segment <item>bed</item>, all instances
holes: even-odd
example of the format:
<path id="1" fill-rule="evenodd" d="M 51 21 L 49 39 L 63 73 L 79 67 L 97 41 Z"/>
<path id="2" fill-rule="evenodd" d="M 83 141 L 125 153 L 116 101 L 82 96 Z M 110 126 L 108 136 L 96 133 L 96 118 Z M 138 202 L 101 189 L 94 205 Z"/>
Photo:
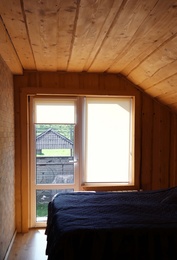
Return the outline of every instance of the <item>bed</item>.
<path id="1" fill-rule="evenodd" d="M 76 192 L 60 193 L 56 194 L 48 205 L 48 215 L 46 231 L 47 240 L 46 253 L 48 260 L 55 260 L 59 259 L 66 260 L 74 259 L 93 260 L 95 259 L 100 260 L 106 259 L 110 260 L 115 259 L 166 259 L 177 259 L 177 187 L 167 189 L 163 189 L 154 191 L 112 192 Z"/>

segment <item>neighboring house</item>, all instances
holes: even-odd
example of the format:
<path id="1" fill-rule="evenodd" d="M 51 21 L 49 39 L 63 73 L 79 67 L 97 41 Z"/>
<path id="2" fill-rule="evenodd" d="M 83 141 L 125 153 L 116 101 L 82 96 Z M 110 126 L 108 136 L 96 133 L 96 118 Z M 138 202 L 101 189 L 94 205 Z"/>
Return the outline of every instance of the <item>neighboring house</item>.
<path id="1" fill-rule="evenodd" d="M 73 154 L 73 143 L 72 141 L 51 128 L 50 128 L 44 132 L 40 134 L 36 137 L 36 150 L 37 154 L 41 154 L 42 153 L 42 149 L 70 149 L 71 151 L 71 157 Z"/>
<path id="2" fill-rule="evenodd" d="M 73 177 L 74 169 L 74 164 L 70 162 L 73 161 L 73 143 L 72 141 L 51 128 L 50 128 L 40 134 L 36 137 L 36 152 L 38 155 L 36 158 L 36 167 L 37 183 L 70 183 L 74 181 Z M 70 149 L 70 155 L 68 156 L 43 156 L 42 150 L 44 149 Z"/>

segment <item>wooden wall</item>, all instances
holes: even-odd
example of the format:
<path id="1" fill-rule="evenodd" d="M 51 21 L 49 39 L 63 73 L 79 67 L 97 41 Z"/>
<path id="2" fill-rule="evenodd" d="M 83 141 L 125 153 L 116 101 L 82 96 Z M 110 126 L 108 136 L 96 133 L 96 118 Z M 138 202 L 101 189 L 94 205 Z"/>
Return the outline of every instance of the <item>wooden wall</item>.
<path id="1" fill-rule="evenodd" d="M 149 97 L 141 93 L 142 101 L 141 126 L 141 155 L 140 178 L 141 186 L 143 190 L 165 188 L 170 187 L 176 185 L 176 177 L 175 173 L 176 165 L 176 157 L 177 159 L 176 148 L 177 143 L 176 141 L 177 127 L 176 129 L 177 116 L 171 112 L 168 108 L 158 103 Z"/>
<path id="2" fill-rule="evenodd" d="M 25 95 L 30 94 L 82 94 L 105 95 L 134 95 L 136 104 L 135 113 L 136 118 L 135 135 L 135 169 L 140 189 L 147 190 L 171 187 L 177 185 L 176 171 L 177 169 L 177 116 L 169 108 L 164 106 L 142 92 L 134 85 L 122 76 L 115 74 L 79 73 L 54 73 L 25 71 L 23 76 L 14 76 L 15 99 L 16 131 L 16 156 L 18 156 L 18 161 L 16 164 L 16 177 L 17 201 L 18 217 L 17 226 L 20 227 L 20 217 L 21 211 L 20 198 L 27 195 L 20 193 L 22 184 L 28 185 L 27 181 L 23 180 L 25 173 L 27 179 L 27 172 L 22 172 L 26 170 L 21 165 L 21 154 L 25 152 L 22 142 L 27 139 L 22 129 L 26 128 L 27 122 L 27 111 L 21 108 L 27 103 L 27 99 L 25 100 Z M 25 156 L 24 160 L 28 160 Z"/>

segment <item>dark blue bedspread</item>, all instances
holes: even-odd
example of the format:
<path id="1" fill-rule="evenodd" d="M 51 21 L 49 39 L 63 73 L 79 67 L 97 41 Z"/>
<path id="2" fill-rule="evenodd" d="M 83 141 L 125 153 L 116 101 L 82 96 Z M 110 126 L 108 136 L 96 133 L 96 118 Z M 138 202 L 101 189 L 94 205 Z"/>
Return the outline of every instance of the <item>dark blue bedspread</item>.
<path id="1" fill-rule="evenodd" d="M 48 219 L 46 231 L 47 239 L 47 245 L 46 252 L 49 260 L 66 259 L 66 260 L 75 259 L 125 259 L 177 259 L 177 187 L 168 189 L 155 191 L 127 192 L 79 192 L 61 193 L 57 194 L 49 204 L 48 211 Z"/>

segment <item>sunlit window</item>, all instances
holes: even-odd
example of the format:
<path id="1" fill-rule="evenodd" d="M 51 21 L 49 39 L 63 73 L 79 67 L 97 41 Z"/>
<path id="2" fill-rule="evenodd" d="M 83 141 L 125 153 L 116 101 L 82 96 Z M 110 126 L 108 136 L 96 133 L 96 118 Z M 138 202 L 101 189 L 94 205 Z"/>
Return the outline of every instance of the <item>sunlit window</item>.
<path id="1" fill-rule="evenodd" d="M 84 178 L 84 182 L 89 183 L 128 183 L 132 182 L 132 145 L 132 98 L 87 98 L 86 101 L 86 147 L 85 145 L 86 153 L 86 169 Z"/>

